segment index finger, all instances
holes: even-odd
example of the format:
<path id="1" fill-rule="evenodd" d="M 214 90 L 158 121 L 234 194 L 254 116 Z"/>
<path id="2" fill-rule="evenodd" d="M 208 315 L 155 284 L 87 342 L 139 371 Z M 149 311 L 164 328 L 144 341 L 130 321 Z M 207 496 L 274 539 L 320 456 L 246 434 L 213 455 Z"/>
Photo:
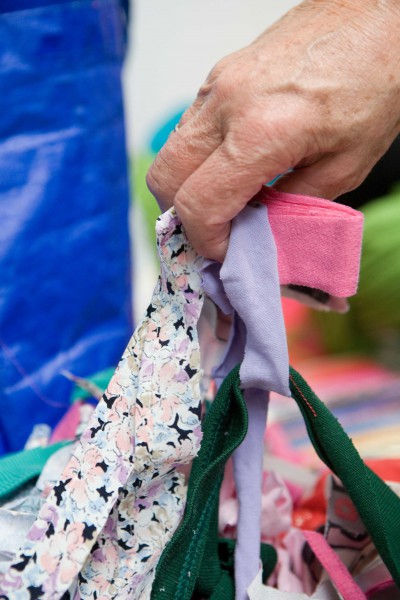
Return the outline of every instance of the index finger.
<path id="1" fill-rule="evenodd" d="M 173 205 L 176 194 L 183 184 L 215 150 L 222 142 L 222 133 L 216 122 L 215 116 L 203 105 L 195 114 L 187 119 L 183 118 L 183 125 L 170 135 L 169 139 L 157 155 L 147 174 L 146 182 L 150 190 L 156 198 L 161 208 L 165 210 Z"/>

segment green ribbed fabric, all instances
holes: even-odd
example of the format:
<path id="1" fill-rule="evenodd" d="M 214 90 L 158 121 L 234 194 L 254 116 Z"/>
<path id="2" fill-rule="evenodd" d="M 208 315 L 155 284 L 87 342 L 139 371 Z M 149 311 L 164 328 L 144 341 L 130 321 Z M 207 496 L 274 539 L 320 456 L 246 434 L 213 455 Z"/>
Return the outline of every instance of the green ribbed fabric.
<path id="1" fill-rule="evenodd" d="M 248 422 L 247 410 L 240 387 L 238 366 L 231 372 L 222 385 L 204 421 L 202 445 L 198 456 L 194 461 L 189 482 L 186 508 L 182 523 L 163 552 L 157 568 L 151 596 L 151 600 L 189 600 L 196 598 L 206 598 L 210 600 L 234 600 L 234 540 L 218 539 L 218 500 L 224 467 L 229 457 L 246 436 Z M 298 373 L 290 368 L 290 387 L 292 396 L 298 405 L 304 418 L 310 439 L 319 457 L 341 480 L 349 494 L 395 582 L 400 587 L 400 500 L 385 483 L 366 466 L 349 438 L 337 420 L 328 409 L 317 397 Z M 261 545 L 261 556 L 264 568 L 263 579 L 268 578 L 276 563 L 276 551 L 271 546 Z"/>
<path id="2" fill-rule="evenodd" d="M 218 540 L 218 513 L 219 493 L 226 462 L 245 437 L 248 425 L 247 408 L 240 389 L 239 366 L 230 373 L 223 383 L 205 418 L 203 426 L 203 437 L 200 451 L 193 463 L 189 482 L 186 507 L 182 523 L 165 549 L 158 564 L 152 590 L 151 600 L 190 600 L 192 596 L 217 600 L 234 600 L 233 564 L 234 540 Z M 265 562 L 264 566 L 268 573 L 274 569 L 276 562 L 276 553 L 273 548 L 262 544 L 261 555 Z"/>
<path id="3" fill-rule="evenodd" d="M 302 413 L 310 439 L 319 457 L 339 478 L 345 487 L 355 506 L 375 545 L 398 587 L 400 586 L 400 499 L 382 480 L 365 465 L 356 449 L 338 421 L 327 408 L 318 398 L 296 370 L 290 368 L 290 384 L 291 392 Z"/>
<path id="4" fill-rule="evenodd" d="M 202 445 L 198 455 L 193 462 L 188 489 L 186 508 L 182 523 L 165 549 L 158 564 L 152 590 L 151 600 L 190 600 L 194 592 L 205 553 L 208 545 L 216 563 L 210 573 L 209 582 L 207 573 L 200 575 L 202 589 L 217 585 L 222 573 L 219 561 L 215 560 L 217 540 L 217 532 L 213 535 L 209 527 L 215 528 L 215 509 L 218 503 L 220 486 L 222 481 L 225 465 L 234 450 L 243 440 L 246 434 L 248 425 L 247 410 L 239 385 L 238 368 L 235 368 L 225 380 L 204 420 Z M 209 564 L 208 557 L 204 560 Z"/>
<path id="5" fill-rule="evenodd" d="M 45 464 L 52 454 L 71 442 L 61 442 L 45 447 L 40 447 L 6 455 L 0 459 L 0 500 L 3 501 L 14 493 L 29 481 L 37 479 L 41 473 Z"/>

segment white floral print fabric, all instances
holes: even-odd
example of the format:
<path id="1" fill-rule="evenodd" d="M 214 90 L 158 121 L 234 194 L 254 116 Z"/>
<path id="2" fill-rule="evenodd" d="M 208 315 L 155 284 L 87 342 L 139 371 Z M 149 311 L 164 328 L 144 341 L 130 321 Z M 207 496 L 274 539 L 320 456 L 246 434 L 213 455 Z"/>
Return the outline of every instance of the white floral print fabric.
<path id="1" fill-rule="evenodd" d="M 16 559 L 0 581 L 0 598 L 11 600 L 56 600 L 60 598 L 75 600 L 146 599 L 150 597 L 152 580 L 159 556 L 180 522 L 184 507 L 185 484 L 176 467 L 192 460 L 198 451 L 201 439 L 200 412 L 200 354 L 196 327 L 203 303 L 200 277 L 198 271 L 200 259 L 189 244 L 176 214 L 172 210 L 159 217 L 157 224 L 157 243 L 161 266 L 161 274 L 146 314 L 129 343 L 110 383 L 60 480 L 49 496 Z"/>

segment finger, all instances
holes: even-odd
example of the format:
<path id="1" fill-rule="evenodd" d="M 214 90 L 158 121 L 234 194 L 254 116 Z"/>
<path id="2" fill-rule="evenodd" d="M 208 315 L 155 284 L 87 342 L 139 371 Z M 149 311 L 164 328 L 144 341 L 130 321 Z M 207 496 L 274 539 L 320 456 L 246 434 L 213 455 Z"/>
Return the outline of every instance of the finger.
<path id="1" fill-rule="evenodd" d="M 193 102 L 185 111 L 181 117 L 179 122 L 178 127 L 182 127 L 185 124 L 197 114 L 200 110 L 204 104 L 207 98 L 207 94 L 203 93 L 202 89 L 200 89 L 197 96 Z"/>
<path id="2" fill-rule="evenodd" d="M 221 70 L 221 66 L 217 65 L 210 71 L 205 81 L 200 88 L 195 99 L 182 116 L 179 122 L 179 126 L 183 125 L 189 120 L 195 116 L 203 106 L 208 99 L 209 101 L 210 94 L 212 91 L 214 83 L 217 78 L 218 74 Z M 224 61 L 220 61 L 221 65 Z"/>
<path id="3" fill-rule="evenodd" d="M 176 195 L 174 205 L 182 221 L 189 239 L 198 253 L 208 258 L 222 261 L 227 250 L 230 230 L 230 222 L 259 190 L 265 182 L 272 179 L 283 170 L 281 166 L 277 166 L 272 159 L 259 154 L 233 153 L 225 140 L 182 185 Z"/>
<path id="4" fill-rule="evenodd" d="M 333 200 L 343 194 L 355 188 L 361 183 L 368 173 L 368 169 L 366 169 L 357 164 L 353 157 L 345 154 L 330 154 L 308 166 L 295 169 L 277 181 L 273 187 L 281 191 L 291 193 L 319 197 Z"/>
<path id="5" fill-rule="evenodd" d="M 157 155 L 147 174 L 146 182 L 150 190 L 157 200 L 163 211 L 173 205 L 175 195 L 184 182 L 213 152 L 220 144 L 222 140 L 222 134 L 215 115 L 203 106 L 199 109 L 193 108 L 181 121 L 182 125 L 177 128 Z"/>

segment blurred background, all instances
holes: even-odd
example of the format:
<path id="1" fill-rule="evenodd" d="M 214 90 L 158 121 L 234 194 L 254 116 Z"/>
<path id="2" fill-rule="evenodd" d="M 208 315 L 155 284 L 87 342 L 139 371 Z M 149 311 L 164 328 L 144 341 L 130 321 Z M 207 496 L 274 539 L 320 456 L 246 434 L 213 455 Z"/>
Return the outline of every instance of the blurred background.
<path id="1" fill-rule="evenodd" d="M 22 449 L 37 423 L 44 423 L 52 430 L 76 399 L 91 393 L 76 391 L 77 376 L 94 380 L 99 389 L 105 385 L 150 297 L 158 271 L 154 245 L 154 222 L 159 209 L 144 185 L 147 169 L 216 61 L 248 43 L 296 2 L 267 3 L 258 0 L 137 0 L 132 4 L 115 0 L 78 1 L 3 0 L 0 10 L 1 93 L 0 156 L 0 266 L 1 270 L 0 327 L 0 453 Z M 400 415 L 398 366 L 400 353 L 400 222 L 399 145 L 397 141 L 360 188 L 339 200 L 365 212 L 365 234 L 359 294 L 351 300 L 351 310 L 345 315 L 317 313 L 291 300 L 283 300 L 292 362 L 337 414 L 365 456 L 389 458 L 398 456 Z M 285 399 L 274 399 L 270 423 L 279 425 L 281 439 L 310 459 L 307 436 L 295 407 Z"/>

